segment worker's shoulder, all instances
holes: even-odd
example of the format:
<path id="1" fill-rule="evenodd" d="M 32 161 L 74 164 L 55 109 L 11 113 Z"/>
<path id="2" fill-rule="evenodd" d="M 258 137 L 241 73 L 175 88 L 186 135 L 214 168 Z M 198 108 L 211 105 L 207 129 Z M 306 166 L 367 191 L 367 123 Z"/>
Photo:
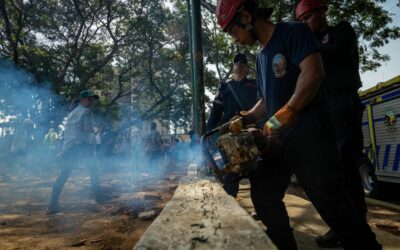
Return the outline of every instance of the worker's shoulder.
<path id="1" fill-rule="evenodd" d="M 245 83 L 248 84 L 254 85 L 255 87 L 256 83 L 256 79 L 247 79 Z"/>
<path id="2" fill-rule="evenodd" d="M 220 85 L 218 89 L 219 91 L 220 92 L 225 93 L 228 88 L 228 84 L 231 84 L 233 81 L 232 80 L 227 82 L 224 81 L 220 82 Z"/>
<path id="3" fill-rule="evenodd" d="M 347 21 L 343 21 L 345 20 L 341 21 L 337 24 L 334 27 L 333 25 L 333 30 L 338 33 L 355 33 L 354 29 L 351 24 Z"/>
<path id="4" fill-rule="evenodd" d="M 92 113 L 92 111 L 88 108 L 81 105 L 78 105 L 74 110 L 70 112 L 69 117 L 72 118 L 76 119 L 80 119 L 85 116 L 90 116 Z"/>
<path id="5" fill-rule="evenodd" d="M 300 28 L 305 27 L 307 27 L 306 24 L 299 22 L 288 21 L 286 22 L 281 22 L 275 25 L 279 29 L 284 29 L 288 30 Z"/>
<path id="6" fill-rule="evenodd" d="M 279 33 L 283 34 L 283 36 L 289 36 L 293 33 L 297 34 L 298 33 L 300 34 L 307 33 L 306 31 L 311 34 L 311 32 L 308 27 L 305 23 L 295 22 L 290 22 L 282 22 L 277 24 L 276 27 Z"/>

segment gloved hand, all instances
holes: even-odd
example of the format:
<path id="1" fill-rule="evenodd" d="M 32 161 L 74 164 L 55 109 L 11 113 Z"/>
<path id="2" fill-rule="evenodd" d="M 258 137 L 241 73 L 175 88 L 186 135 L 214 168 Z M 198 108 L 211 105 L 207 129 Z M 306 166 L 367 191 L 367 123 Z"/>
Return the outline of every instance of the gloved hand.
<path id="1" fill-rule="evenodd" d="M 249 129 L 245 129 L 250 132 L 254 135 L 254 139 L 256 144 L 258 148 L 261 152 L 261 154 L 264 159 L 268 158 L 272 158 L 275 157 L 281 153 L 281 151 L 283 143 L 281 138 L 278 133 L 273 133 L 273 134 L 266 137 L 263 135 L 263 131 L 261 129 L 255 128 L 247 128 Z"/>
<path id="2" fill-rule="evenodd" d="M 234 116 L 231 120 L 230 124 L 229 129 L 234 134 L 239 132 L 247 126 L 252 124 L 256 124 L 256 120 L 254 116 L 249 114 L 247 111 L 240 111 L 238 115 Z"/>
<path id="3" fill-rule="evenodd" d="M 296 113 L 297 113 L 295 109 L 286 104 L 285 106 L 284 106 L 279 110 L 265 123 L 263 131 L 265 137 L 272 136 L 274 136 L 274 134 L 278 134 L 285 130 L 292 125 L 296 117 Z"/>

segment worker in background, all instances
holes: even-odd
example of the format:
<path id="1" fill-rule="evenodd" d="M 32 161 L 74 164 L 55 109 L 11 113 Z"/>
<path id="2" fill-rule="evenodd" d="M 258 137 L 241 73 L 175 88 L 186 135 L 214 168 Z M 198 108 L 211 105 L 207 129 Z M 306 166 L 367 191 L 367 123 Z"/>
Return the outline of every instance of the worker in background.
<path id="1" fill-rule="evenodd" d="M 15 131 L 14 137 L 11 145 L 10 152 L 14 159 L 15 165 L 21 168 L 30 169 L 29 162 L 29 156 L 32 149 L 32 133 L 34 128 L 34 124 L 30 118 L 26 118 L 21 123 L 19 118 Z"/>
<path id="2" fill-rule="evenodd" d="M 44 137 L 43 142 L 45 146 L 46 150 L 43 155 L 44 163 L 45 165 L 49 167 L 55 162 L 57 145 L 58 136 L 57 133 L 54 128 L 49 128 L 48 133 L 46 133 Z"/>
<path id="3" fill-rule="evenodd" d="M 332 117 L 336 138 L 337 146 L 345 179 L 345 188 L 348 194 L 355 204 L 358 210 L 366 216 L 367 212 L 367 208 L 364 196 L 364 191 L 358 165 L 358 161 L 362 158 L 363 143 L 362 124 L 362 115 L 364 108 L 358 94 L 358 90 L 361 86 L 361 82 L 359 72 L 359 58 L 357 40 L 355 32 L 351 25 L 347 22 L 343 21 L 334 26 L 329 26 L 326 17 L 327 6 L 323 0 L 301 0 L 296 7 L 296 16 L 297 20 L 307 24 L 316 37 L 322 58 L 326 76 L 323 83 L 328 86 L 330 94 L 329 98 Z M 336 247 L 341 246 L 342 240 L 333 230 L 329 230 L 325 235 L 316 238 L 316 243 L 321 247 Z"/>
<path id="4" fill-rule="evenodd" d="M 216 14 L 218 23 L 224 31 L 231 35 L 235 41 L 243 45 L 253 46 L 257 41 L 261 48 L 257 56 L 256 64 L 257 74 L 257 86 L 260 99 L 252 109 L 246 112 L 240 112 L 244 120 L 252 117 L 257 120 L 268 117 L 263 129 L 266 140 L 281 142 L 281 149 L 263 155 L 263 159 L 250 177 L 252 200 L 258 216 L 266 226 L 268 236 L 279 249 L 298 249 L 296 244 L 283 199 L 293 173 L 295 174 L 310 200 L 326 223 L 343 238 L 344 249 L 381 249 L 381 245 L 376 241 L 375 236 L 363 216 L 356 208 L 344 189 L 338 161 L 334 134 L 331 126 L 326 94 L 321 83 L 324 77 L 324 71 L 321 56 L 312 33 L 306 25 L 301 23 L 272 23 L 269 19 L 273 9 L 258 7 L 257 2 L 252 0 L 218 0 Z M 237 128 L 238 124 L 233 124 L 232 128 Z"/>
<path id="5" fill-rule="evenodd" d="M 206 130 L 209 131 L 215 128 L 219 125 L 223 124 L 227 122 L 242 110 L 247 110 L 254 106 L 257 101 L 257 95 L 256 80 L 247 78 L 249 72 L 246 55 L 239 52 L 234 58 L 233 73 L 233 79 L 226 83 L 221 83 L 213 103 L 212 109 L 206 125 Z M 239 189 L 239 180 L 238 182 L 239 175 L 234 173 L 224 175 L 224 188 L 228 194 L 236 197 Z"/>
<path id="6" fill-rule="evenodd" d="M 148 160 L 149 166 L 148 166 L 150 171 L 154 172 L 158 172 L 161 170 L 162 166 L 161 167 L 163 155 L 163 143 L 161 135 L 157 130 L 157 123 L 152 121 L 149 134 L 146 136 L 145 140 L 145 144 L 146 156 Z"/>
<path id="7" fill-rule="evenodd" d="M 58 138 L 58 136 L 54 128 L 50 128 L 44 138 L 44 141 L 43 141 L 51 151 L 55 151 L 56 149 L 56 142 Z"/>
<path id="8" fill-rule="evenodd" d="M 103 193 L 100 186 L 97 162 L 95 154 L 95 145 L 91 139 L 91 136 L 94 131 L 94 123 L 93 114 L 91 110 L 94 101 L 100 97 L 91 90 L 85 90 L 80 92 L 78 99 L 79 103 L 77 107 L 70 112 L 66 120 L 62 150 L 58 157 L 61 162 L 61 172 L 53 187 L 50 203 L 48 209 L 48 214 L 53 214 L 60 211 L 58 200 L 62 190 L 66 182 L 69 178 L 73 169 L 77 167 L 80 163 L 84 163 L 89 169 L 92 189 L 95 195 L 95 199 L 97 203 L 102 203 L 112 198 Z"/>

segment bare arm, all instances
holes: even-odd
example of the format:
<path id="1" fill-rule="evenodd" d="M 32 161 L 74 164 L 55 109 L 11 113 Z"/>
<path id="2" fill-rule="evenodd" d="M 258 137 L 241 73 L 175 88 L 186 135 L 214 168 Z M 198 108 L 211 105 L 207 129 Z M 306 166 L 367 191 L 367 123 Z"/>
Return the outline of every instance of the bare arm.
<path id="1" fill-rule="evenodd" d="M 266 113 L 266 105 L 264 99 L 260 99 L 255 105 L 253 108 L 248 111 L 249 115 L 251 115 L 255 117 L 256 121 L 258 121 L 265 117 Z"/>
<path id="2" fill-rule="evenodd" d="M 321 82 L 325 76 L 321 55 L 318 51 L 307 56 L 300 64 L 300 69 L 301 71 L 298 77 L 296 87 L 294 93 L 288 102 L 288 105 L 297 111 L 303 110 L 309 103 L 313 98 L 319 89 Z"/>

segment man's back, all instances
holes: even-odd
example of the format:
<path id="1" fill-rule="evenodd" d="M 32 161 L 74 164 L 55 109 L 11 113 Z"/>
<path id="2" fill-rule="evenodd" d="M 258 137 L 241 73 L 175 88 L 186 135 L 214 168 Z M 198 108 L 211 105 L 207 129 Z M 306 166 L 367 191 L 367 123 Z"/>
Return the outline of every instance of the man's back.
<path id="1" fill-rule="evenodd" d="M 147 151 L 152 151 L 150 152 L 156 151 L 160 151 L 161 149 L 162 143 L 162 139 L 160 133 L 156 130 L 151 130 L 149 134 L 146 139 L 146 147 Z"/>

